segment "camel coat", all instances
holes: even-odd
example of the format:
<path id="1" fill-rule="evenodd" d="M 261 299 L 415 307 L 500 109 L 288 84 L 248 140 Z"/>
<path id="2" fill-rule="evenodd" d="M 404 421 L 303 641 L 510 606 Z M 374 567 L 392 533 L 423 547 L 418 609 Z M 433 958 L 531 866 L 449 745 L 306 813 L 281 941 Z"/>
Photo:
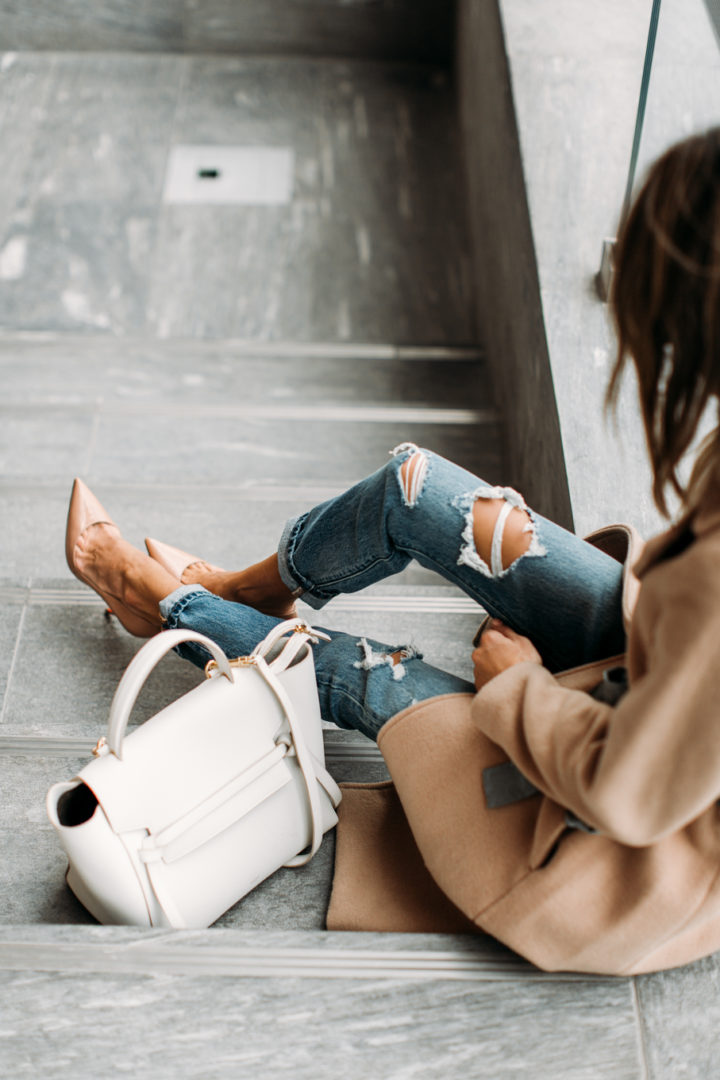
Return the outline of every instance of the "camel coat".
<path id="1" fill-rule="evenodd" d="M 637 545 L 625 531 L 625 616 L 630 623 L 627 661 L 630 689 L 614 708 L 571 686 L 583 685 L 583 669 L 557 679 L 541 666 L 523 662 L 495 677 L 479 693 L 446 695 L 416 704 L 389 720 L 377 738 L 393 781 L 387 785 L 345 785 L 328 928 L 353 930 L 462 931 L 482 929 L 544 969 L 619 974 L 648 972 L 682 964 L 720 949 L 720 494 L 717 490 L 692 515 L 648 544 L 636 563 Z M 492 810 L 484 797 L 483 771 L 509 759 L 539 791 Z M 590 539 L 610 551 L 622 532 L 609 528 Z"/>

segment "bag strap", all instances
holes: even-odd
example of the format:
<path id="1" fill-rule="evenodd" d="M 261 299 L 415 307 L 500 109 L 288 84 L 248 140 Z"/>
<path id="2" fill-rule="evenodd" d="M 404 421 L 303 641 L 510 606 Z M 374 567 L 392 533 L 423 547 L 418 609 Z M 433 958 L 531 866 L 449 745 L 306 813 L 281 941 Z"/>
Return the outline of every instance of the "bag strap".
<path id="1" fill-rule="evenodd" d="M 107 748 L 122 760 L 122 743 L 133 706 L 145 682 L 153 669 L 163 657 L 178 644 L 189 641 L 198 642 L 208 650 L 217 664 L 220 673 L 233 682 L 234 678 L 230 663 L 224 651 L 210 638 L 190 630 L 167 630 L 150 639 L 138 652 L 126 670 L 117 688 L 111 705 L 108 725 Z"/>
<path id="2" fill-rule="evenodd" d="M 265 638 L 256 647 L 250 656 L 255 657 L 260 656 L 264 658 L 273 647 L 280 639 L 289 634 L 293 635 L 288 639 L 279 655 L 269 662 L 269 667 L 278 674 L 287 669 L 300 651 L 308 641 L 315 643 L 320 639 L 327 641 L 331 640 L 329 635 L 308 625 L 305 621 L 299 618 L 293 618 L 282 622 L 275 626 Z"/>
<path id="3" fill-rule="evenodd" d="M 265 656 L 270 649 L 283 637 L 297 628 L 305 625 L 301 619 L 296 617 L 280 622 L 267 634 L 265 638 L 256 645 L 251 654 L 253 656 Z"/>
<path id="4" fill-rule="evenodd" d="M 311 843 L 308 849 L 285 864 L 290 867 L 297 867 L 308 863 L 317 851 L 323 838 L 322 817 L 319 790 L 319 780 L 316 763 L 305 741 L 297 718 L 295 709 L 285 689 L 262 656 L 258 655 L 255 660 L 255 665 L 258 671 L 277 698 L 286 716 L 298 763 L 304 781 L 312 823 Z M 323 768 L 322 786 L 326 789 L 331 785 L 334 790 L 327 792 L 335 807 L 339 802 L 342 795 L 339 789 Z"/>
<path id="5" fill-rule="evenodd" d="M 341 790 L 322 764 L 315 758 L 305 742 L 292 702 L 272 667 L 265 660 L 263 654 L 283 635 L 277 633 L 278 627 L 271 634 L 273 640 L 267 645 L 267 638 L 255 649 L 253 665 L 275 695 L 286 717 L 298 763 L 303 779 L 312 821 L 311 843 L 308 849 L 286 863 L 287 867 L 294 868 L 307 864 L 318 850 L 323 837 L 322 820 L 319 787 L 323 788 L 334 807 L 338 806 L 342 798 Z M 175 903 L 172 891 L 166 888 L 159 862 L 148 862 L 147 867 L 148 876 L 157 901 L 170 925 L 175 928 L 185 928 L 185 923 Z M 306 632 L 310 629 L 303 626 L 303 630 L 288 642 L 293 658 L 296 653 L 295 641 L 301 639 L 298 645 L 303 646 L 311 635 Z M 299 620 L 291 620 L 284 633 L 294 629 Z"/>

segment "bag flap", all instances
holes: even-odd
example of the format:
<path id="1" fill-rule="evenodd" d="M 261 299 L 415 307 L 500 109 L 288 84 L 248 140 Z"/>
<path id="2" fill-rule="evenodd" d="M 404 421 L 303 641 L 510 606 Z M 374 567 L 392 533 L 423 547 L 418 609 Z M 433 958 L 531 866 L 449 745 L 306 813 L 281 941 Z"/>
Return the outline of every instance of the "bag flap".
<path id="1" fill-rule="evenodd" d="M 211 677 L 124 737 L 121 761 L 112 752 L 91 761 L 78 776 L 95 793 L 114 831 L 120 832 L 142 828 L 158 834 L 249 769 L 253 775 L 252 765 L 271 753 L 278 730 L 285 729 L 285 716 L 277 699 L 255 668 L 234 668 L 235 683 L 222 676 Z"/>

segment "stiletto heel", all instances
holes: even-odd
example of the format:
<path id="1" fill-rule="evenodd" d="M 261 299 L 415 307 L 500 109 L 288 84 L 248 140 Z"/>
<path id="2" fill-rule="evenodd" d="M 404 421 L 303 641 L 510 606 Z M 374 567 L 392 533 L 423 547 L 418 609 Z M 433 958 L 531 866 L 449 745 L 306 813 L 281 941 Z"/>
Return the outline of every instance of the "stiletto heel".
<path id="1" fill-rule="evenodd" d="M 76 557 L 77 542 L 85 531 L 91 526 L 97 524 L 106 524 L 117 528 L 117 526 L 90 490 L 80 479 L 75 478 L 69 506 L 66 533 L 66 559 L 71 572 L 81 581 L 95 591 L 107 605 L 106 618 L 115 615 L 120 623 L 129 633 L 139 637 L 150 637 L 158 633 L 159 627 L 133 612 L 118 598 L 106 592 L 82 573 L 77 566 Z"/>

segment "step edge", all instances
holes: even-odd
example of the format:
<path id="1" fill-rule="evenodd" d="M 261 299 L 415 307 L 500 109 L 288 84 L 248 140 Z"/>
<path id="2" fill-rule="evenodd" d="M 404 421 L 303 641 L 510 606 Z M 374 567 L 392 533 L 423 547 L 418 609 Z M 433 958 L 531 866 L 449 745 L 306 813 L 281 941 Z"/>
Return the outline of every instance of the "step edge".
<path id="1" fill-rule="evenodd" d="M 94 743 L 90 736 L 55 736 L 6 734 L 0 736 L 0 755 L 65 756 L 87 756 L 92 750 Z M 326 759 L 331 764 L 367 762 L 383 764 L 384 760 L 376 745 L 371 742 L 354 744 L 336 740 L 337 736 L 345 736 L 347 732 L 335 732 L 330 729 L 324 729 L 323 733 Z"/>
<path id="2" fill-rule="evenodd" d="M 233 352 L 243 358 L 282 358 L 369 360 L 411 360 L 415 359 L 485 361 L 485 352 L 481 346 L 473 344 L 445 345 L 400 345 L 388 343 L 358 342 L 330 342 L 326 341 L 300 342 L 289 340 L 266 341 L 226 338 L 209 339 L 177 338 L 92 336 L 38 331 L 26 331 L 4 332 L 0 329 L 0 352 L 7 346 L 45 346 L 49 348 L 61 344 L 80 349 L 105 350 L 152 348 L 161 351 L 184 349 L 203 353 L 212 352 Z"/>
<path id="3" fill-rule="evenodd" d="M 439 614 L 482 614 L 482 609 L 478 603 L 469 597 L 461 596 L 434 596 L 415 593 L 409 585 L 406 594 L 355 596 L 342 595 L 330 600 L 326 606 L 326 610 L 334 611 L 391 612 L 423 612 Z M 87 589 L 55 588 L 29 585 L 25 586 L 5 586 L 0 583 L 0 603 L 21 603 L 33 606 L 62 606 L 105 607 L 104 602 Z M 308 612 L 314 621 L 322 621 L 315 618 L 316 611 L 301 602 L 299 606 L 304 612 Z"/>
<path id="4" fill-rule="evenodd" d="M 375 979 L 492 982 L 503 981 L 586 982 L 608 981 L 609 977 L 573 973 L 543 972 L 515 955 L 491 958 L 444 950 L 418 952 L 398 950 L 317 949 L 310 946 L 256 947 L 245 945 L 201 946 L 129 942 L 120 944 L 90 942 L 76 943 L 0 942 L 0 970 L 116 974 L 268 978 Z"/>

